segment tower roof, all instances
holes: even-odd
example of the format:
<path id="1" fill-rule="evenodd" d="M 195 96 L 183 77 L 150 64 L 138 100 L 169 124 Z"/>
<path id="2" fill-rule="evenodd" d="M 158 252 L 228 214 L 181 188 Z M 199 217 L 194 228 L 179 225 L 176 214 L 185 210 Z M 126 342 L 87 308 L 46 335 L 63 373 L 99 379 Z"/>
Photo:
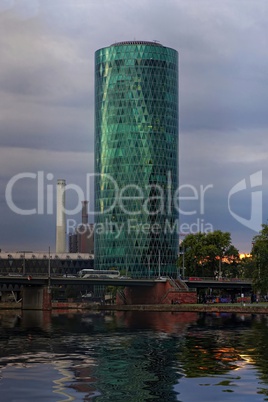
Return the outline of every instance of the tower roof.
<path id="1" fill-rule="evenodd" d="M 157 41 L 137 41 L 133 40 L 135 41 L 125 41 L 113 43 L 111 46 L 115 46 L 130 45 L 142 45 L 159 46 L 163 46 L 162 44 Z"/>

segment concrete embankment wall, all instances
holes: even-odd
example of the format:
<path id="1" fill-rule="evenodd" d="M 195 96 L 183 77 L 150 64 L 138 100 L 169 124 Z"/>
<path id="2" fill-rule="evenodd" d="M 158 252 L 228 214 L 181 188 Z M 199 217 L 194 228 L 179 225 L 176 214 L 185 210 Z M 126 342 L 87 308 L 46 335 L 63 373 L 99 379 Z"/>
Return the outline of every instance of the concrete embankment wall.
<path id="1" fill-rule="evenodd" d="M 99 306 L 99 310 L 116 311 L 141 311 L 178 312 L 202 312 L 215 313 L 228 312 L 232 313 L 255 314 L 268 314 L 268 305 L 249 304 L 243 305 L 235 304 L 231 306 L 222 304 L 212 305 L 192 304 L 170 305 L 166 305 L 162 304 L 160 305 L 123 305 Z"/>
<path id="2" fill-rule="evenodd" d="M 239 304 L 237 303 L 232 305 L 218 304 L 182 304 L 174 305 L 170 304 L 152 305 L 104 305 L 88 303 L 62 302 L 52 302 L 52 310 L 77 310 L 112 311 L 147 311 L 170 312 L 198 312 L 219 313 L 224 312 L 250 314 L 268 314 L 268 304 Z M 21 303 L 0 303 L 0 310 L 21 310 Z"/>

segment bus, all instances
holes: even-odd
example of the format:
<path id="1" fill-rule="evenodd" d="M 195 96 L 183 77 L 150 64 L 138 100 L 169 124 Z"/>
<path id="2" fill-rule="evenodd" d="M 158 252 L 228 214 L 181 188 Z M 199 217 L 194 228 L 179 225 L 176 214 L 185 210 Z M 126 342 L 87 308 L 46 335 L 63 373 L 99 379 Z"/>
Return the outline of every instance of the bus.
<path id="1" fill-rule="evenodd" d="M 109 279 L 118 278 L 120 277 L 120 272 L 117 270 L 102 270 L 86 269 L 82 269 L 82 270 L 78 272 L 78 276 L 82 278 L 105 278 Z"/>

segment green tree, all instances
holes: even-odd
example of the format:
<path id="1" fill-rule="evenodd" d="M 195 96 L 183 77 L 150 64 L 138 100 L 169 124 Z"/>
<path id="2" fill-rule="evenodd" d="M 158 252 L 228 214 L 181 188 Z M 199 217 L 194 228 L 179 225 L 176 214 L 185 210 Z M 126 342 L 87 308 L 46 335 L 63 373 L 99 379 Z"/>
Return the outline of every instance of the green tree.
<path id="1" fill-rule="evenodd" d="M 181 244 L 181 249 L 183 253 L 179 258 L 179 266 L 182 267 L 182 260 L 184 257 L 184 264 L 186 268 L 185 275 L 190 276 L 218 277 L 225 276 L 234 276 L 230 268 L 236 268 L 239 264 L 239 251 L 231 244 L 231 236 L 229 232 L 223 232 L 217 229 L 217 231 L 206 233 L 191 234 L 186 237 Z"/>
<path id="2" fill-rule="evenodd" d="M 239 266 L 238 265 L 239 275 L 237 275 L 241 278 L 245 278 L 252 279 L 254 274 L 254 269 L 255 271 L 256 267 L 255 259 L 254 259 L 251 254 L 250 256 L 245 256 L 245 257 L 241 259 Z"/>
<path id="3" fill-rule="evenodd" d="M 252 257 L 254 262 L 252 276 L 254 285 L 261 293 L 266 294 L 268 293 L 268 225 L 263 223 L 261 231 L 253 238 L 252 247 Z"/>

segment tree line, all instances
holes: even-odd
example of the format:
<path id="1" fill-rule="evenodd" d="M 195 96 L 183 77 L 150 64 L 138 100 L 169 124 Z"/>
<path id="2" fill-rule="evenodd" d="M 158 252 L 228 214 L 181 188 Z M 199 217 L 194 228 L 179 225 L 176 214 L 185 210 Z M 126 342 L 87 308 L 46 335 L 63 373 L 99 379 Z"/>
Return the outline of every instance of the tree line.
<path id="1" fill-rule="evenodd" d="M 232 243 L 230 232 L 224 232 L 217 230 L 213 232 L 190 234 L 186 236 L 180 244 L 178 262 L 178 269 L 181 275 L 188 277 L 208 277 L 216 279 L 233 279 L 237 278 L 242 279 L 252 279 L 255 288 L 264 294 L 268 294 L 268 225 L 263 223 L 261 231 L 252 239 L 252 247 L 250 255 L 240 259 L 239 251 Z"/>

